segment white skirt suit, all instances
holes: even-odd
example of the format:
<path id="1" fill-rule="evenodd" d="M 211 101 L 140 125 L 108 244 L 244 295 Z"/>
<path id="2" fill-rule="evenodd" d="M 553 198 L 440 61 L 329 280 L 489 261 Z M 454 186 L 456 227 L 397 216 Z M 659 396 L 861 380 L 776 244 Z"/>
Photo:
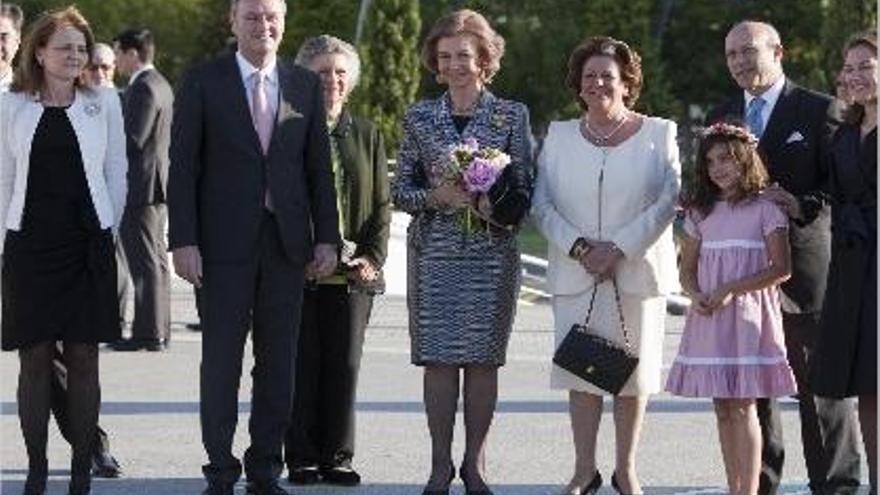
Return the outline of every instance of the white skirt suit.
<path id="1" fill-rule="evenodd" d="M 578 262 L 567 255 L 578 237 L 612 241 L 625 255 L 617 267 L 616 278 L 631 346 L 640 359 L 638 367 L 618 395 L 641 396 L 661 391 L 662 349 L 665 324 L 665 295 L 679 287 L 671 224 L 680 189 L 680 166 L 675 123 L 664 119 L 645 117 L 639 130 L 624 142 L 614 147 L 600 148 L 587 141 L 581 134 L 578 120 L 551 122 L 538 163 L 538 173 L 531 211 L 532 220 L 547 239 L 549 263 L 547 278 L 548 290 L 552 293 L 556 347 L 560 344 L 573 324 L 584 321 L 595 281 Z M 609 281 L 600 284 L 589 328 L 597 334 L 623 344 L 613 286 Z M 607 395 L 605 391 L 554 365 L 551 372 L 551 387 Z M 601 236 L 599 231 L 600 171 L 604 174 L 601 190 Z"/>

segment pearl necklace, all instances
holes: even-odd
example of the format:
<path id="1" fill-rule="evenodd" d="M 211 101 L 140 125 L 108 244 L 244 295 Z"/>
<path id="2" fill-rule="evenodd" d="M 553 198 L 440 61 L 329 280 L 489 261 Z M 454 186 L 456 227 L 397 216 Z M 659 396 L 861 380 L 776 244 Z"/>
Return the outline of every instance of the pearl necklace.
<path id="1" fill-rule="evenodd" d="M 624 112 L 624 113 L 620 120 L 611 131 L 604 135 L 592 128 L 587 117 L 582 118 L 585 131 L 589 134 L 601 144 L 605 144 L 618 132 L 627 121 L 629 116 L 628 112 Z"/>

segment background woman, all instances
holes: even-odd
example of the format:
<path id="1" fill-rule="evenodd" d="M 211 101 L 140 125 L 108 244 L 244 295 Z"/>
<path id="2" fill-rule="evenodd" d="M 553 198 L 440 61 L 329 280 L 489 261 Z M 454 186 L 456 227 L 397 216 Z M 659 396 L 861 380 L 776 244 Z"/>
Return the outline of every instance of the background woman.
<path id="1" fill-rule="evenodd" d="M 386 159 L 382 137 L 377 128 L 369 121 L 351 114 L 344 105 L 358 81 L 361 60 L 353 46 L 335 37 L 323 35 L 305 41 L 298 52 L 296 63 L 316 72 L 322 80 L 330 133 L 331 157 L 335 177 L 341 236 L 344 240 L 340 264 L 335 274 L 314 281 L 305 290 L 297 358 L 296 389 L 291 426 L 285 444 L 285 455 L 291 483 L 306 484 L 321 481 L 333 484 L 358 485 L 361 476 L 351 467 L 354 450 L 356 385 L 365 333 L 372 307 L 374 295 L 383 289 L 381 269 L 386 257 L 390 223 L 390 203 Z"/>
<path id="2" fill-rule="evenodd" d="M 522 104 L 496 97 L 485 88 L 499 69 L 505 43 L 480 13 L 461 9 L 439 20 L 432 28 L 422 48 L 422 61 L 448 89 L 440 98 L 418 102 L 407 111 L 396 177 L 391 191 L 396 205 L 413 216 L 408 229 L 408 302 L 413 363 L 424 368 L 424 398 L 432 444 L 432 469 L 425 493 L 445 493 L 456 472 L 450 455 L 460 384 L 460 373 L 463 369 L 466 446 L 460 473 L 468 493 L 490 493 L 484 482 L 484 444 L 494 413 L 497 396 L 497 371 L 505 362 L 508 339 L 511 330 L 519 284 L 519 254 L 514 230 L 528 209 L 531 183 L 531 140 L 527 109 Z M 442 180 L 451 147 L 473 137 L 481 145 L 508 153 L 512 160 L 500 179 L 487 194 L 468 194 L 458 185 Z M 479 232 L 468 233 L 460 221 L 462 210 L 476 207 L 481 215 L 490 219 Z"/>
<path id="3" fill-rule="evenodd" d="M 88 89 L 81 78 L 94 42 L 88 23 L 74 7 L 49 12 L 35 21 L 23 44 L 20 63 L 9 94 L 4 94 L 0 110 L 0 244 L 3 256 L 2 277 L 2 349 L 19 351 L 20 367 L 18 390 L 19 415 L 29 460 L 25 494 L 44 494 L 48 472 L 46 453 L 53 355 L 57 341 L 62 342 L 68 382 L 67 405 L 72 452 L 70 494 L 89 494 L 91 458 L 100 401 L 97 343 L 117 340 L 120 336 L 112 230 L 118 225 L 124 207 L 126 164 L 122 114 L 118 97 L 113 89 Z"/>
<path id="4" fill-rule="evenodd" d="M 670 226 L 679 190 L 679 163 L 675 123 L 631 111 L 643 84 L 639 55 L 624 43 L 607 37 L 592 37 L 575 49 L 569 59 L 567 84 L 575 93 L 584 113 L 579 119 L 551 123 L 538 164 L 538 175 L 532 209 L 533 220 L 549 241 L 548 289 L 552 292 L 557 347 L 574 323 L 583 323 L 595 284 L 599 284 L 590 326 L 599 335 L 622 344 L 621 316 L 626 324 L 633 351 L 640 357 L 640 363 L 614 402 L 617 451 L 613 485 L 620 493 L 641 493 L 635 469 L 635 453 L 648 395 L 660 391 L 660 371 L 665 312 L 665 293 L 675 286 L 675 257 Z M 604 391 L 554 365 L 551 374 L 551 387 L 569 390 L 571 421 L 576 455 L 574 475 L 565 490 L 566 494 L 595 493 L 603 482 L 595 464 L 596 440 L 601 416 Z M 618 288 L 623 315 L 618 314 L 615 292 Z"/>
<path id="5" fill-rule="evenodd" d="M 847 94 L 853 103 L 845 124 L 838 129 L 833 139 L 829 165 L 830 191 L 832 198 L 832 250 L 828 284 L 822 318 L 822 332 L 812 362 L 811 377 L 814 394 L 823 397 L 840 398 L 858 396 L 860 425 L 869 469 L 871 493 L 877 492 L 877 188 L 877 100 L 878 60 L 876 34 L 855 36 L 845 47 L 843 73 Z"/>

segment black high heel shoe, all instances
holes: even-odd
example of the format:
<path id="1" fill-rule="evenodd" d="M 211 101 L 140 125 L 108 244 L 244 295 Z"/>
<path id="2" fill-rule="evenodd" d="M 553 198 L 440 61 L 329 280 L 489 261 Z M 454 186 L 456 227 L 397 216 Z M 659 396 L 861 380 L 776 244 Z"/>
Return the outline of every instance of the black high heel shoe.
<path id="1" fill-rule="evenodd" d="M 486 487 L 482 489 L 478 490 L 471 490 L 468 485 L 465 479 L 467 472 L 463 464 L 459 469 L 459 473 L 462 480 L 465 486 L 465 495 L 494 495 L 493 492 Z"/>
<path id="2" fill-rule="evenodd" d="M 602 485 L 603 481 L 602 477 L 599 471 L 597 469 L 591 481 L 582 488 L 580 490 L 580 495 L 595 495 L 598 491 Z"/>
<path id="3" fill-rule="evenodd" d="M 422 493 L 422 495 L 449 495 L 449 486 L 455 478 L 456 472 L 454 465 L 450 462 L 449 466 L 450 472 L 448 481 L 446 489 L 433 489 L 425 488 Z"/>
<path id="4" fill-rule="evenodd" d="M 616 472 L 612 474 L 611 483 L 612 488 L 619 494 L 622 495 L 643 495 L 642 493 L 636 494 L 625 494 L 620 487 L 617 481 L 616 474 Z"/>

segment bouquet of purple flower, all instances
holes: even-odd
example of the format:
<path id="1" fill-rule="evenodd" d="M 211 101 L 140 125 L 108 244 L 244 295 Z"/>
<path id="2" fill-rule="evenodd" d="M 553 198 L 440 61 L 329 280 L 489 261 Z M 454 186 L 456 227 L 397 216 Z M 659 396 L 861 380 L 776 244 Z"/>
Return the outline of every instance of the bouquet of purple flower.
<path id="1" fill-rule="evenodd" d="M 451 146 L 444 180 L 459 185 L 465 191 L 476 197 L 480 194 L 486 194 L 496 182 L 504 170 L 512 161 L 509 155 L 497 149 L 489 147 L 481 147 L 476 139 L 468 138 L 463 143 Z M 462 212 L 461 218 L 464 230 L 470 234 L 480 229 L 481 223 L 472 221 L 472 213 L 476 210 L 471 206 Z"/>

